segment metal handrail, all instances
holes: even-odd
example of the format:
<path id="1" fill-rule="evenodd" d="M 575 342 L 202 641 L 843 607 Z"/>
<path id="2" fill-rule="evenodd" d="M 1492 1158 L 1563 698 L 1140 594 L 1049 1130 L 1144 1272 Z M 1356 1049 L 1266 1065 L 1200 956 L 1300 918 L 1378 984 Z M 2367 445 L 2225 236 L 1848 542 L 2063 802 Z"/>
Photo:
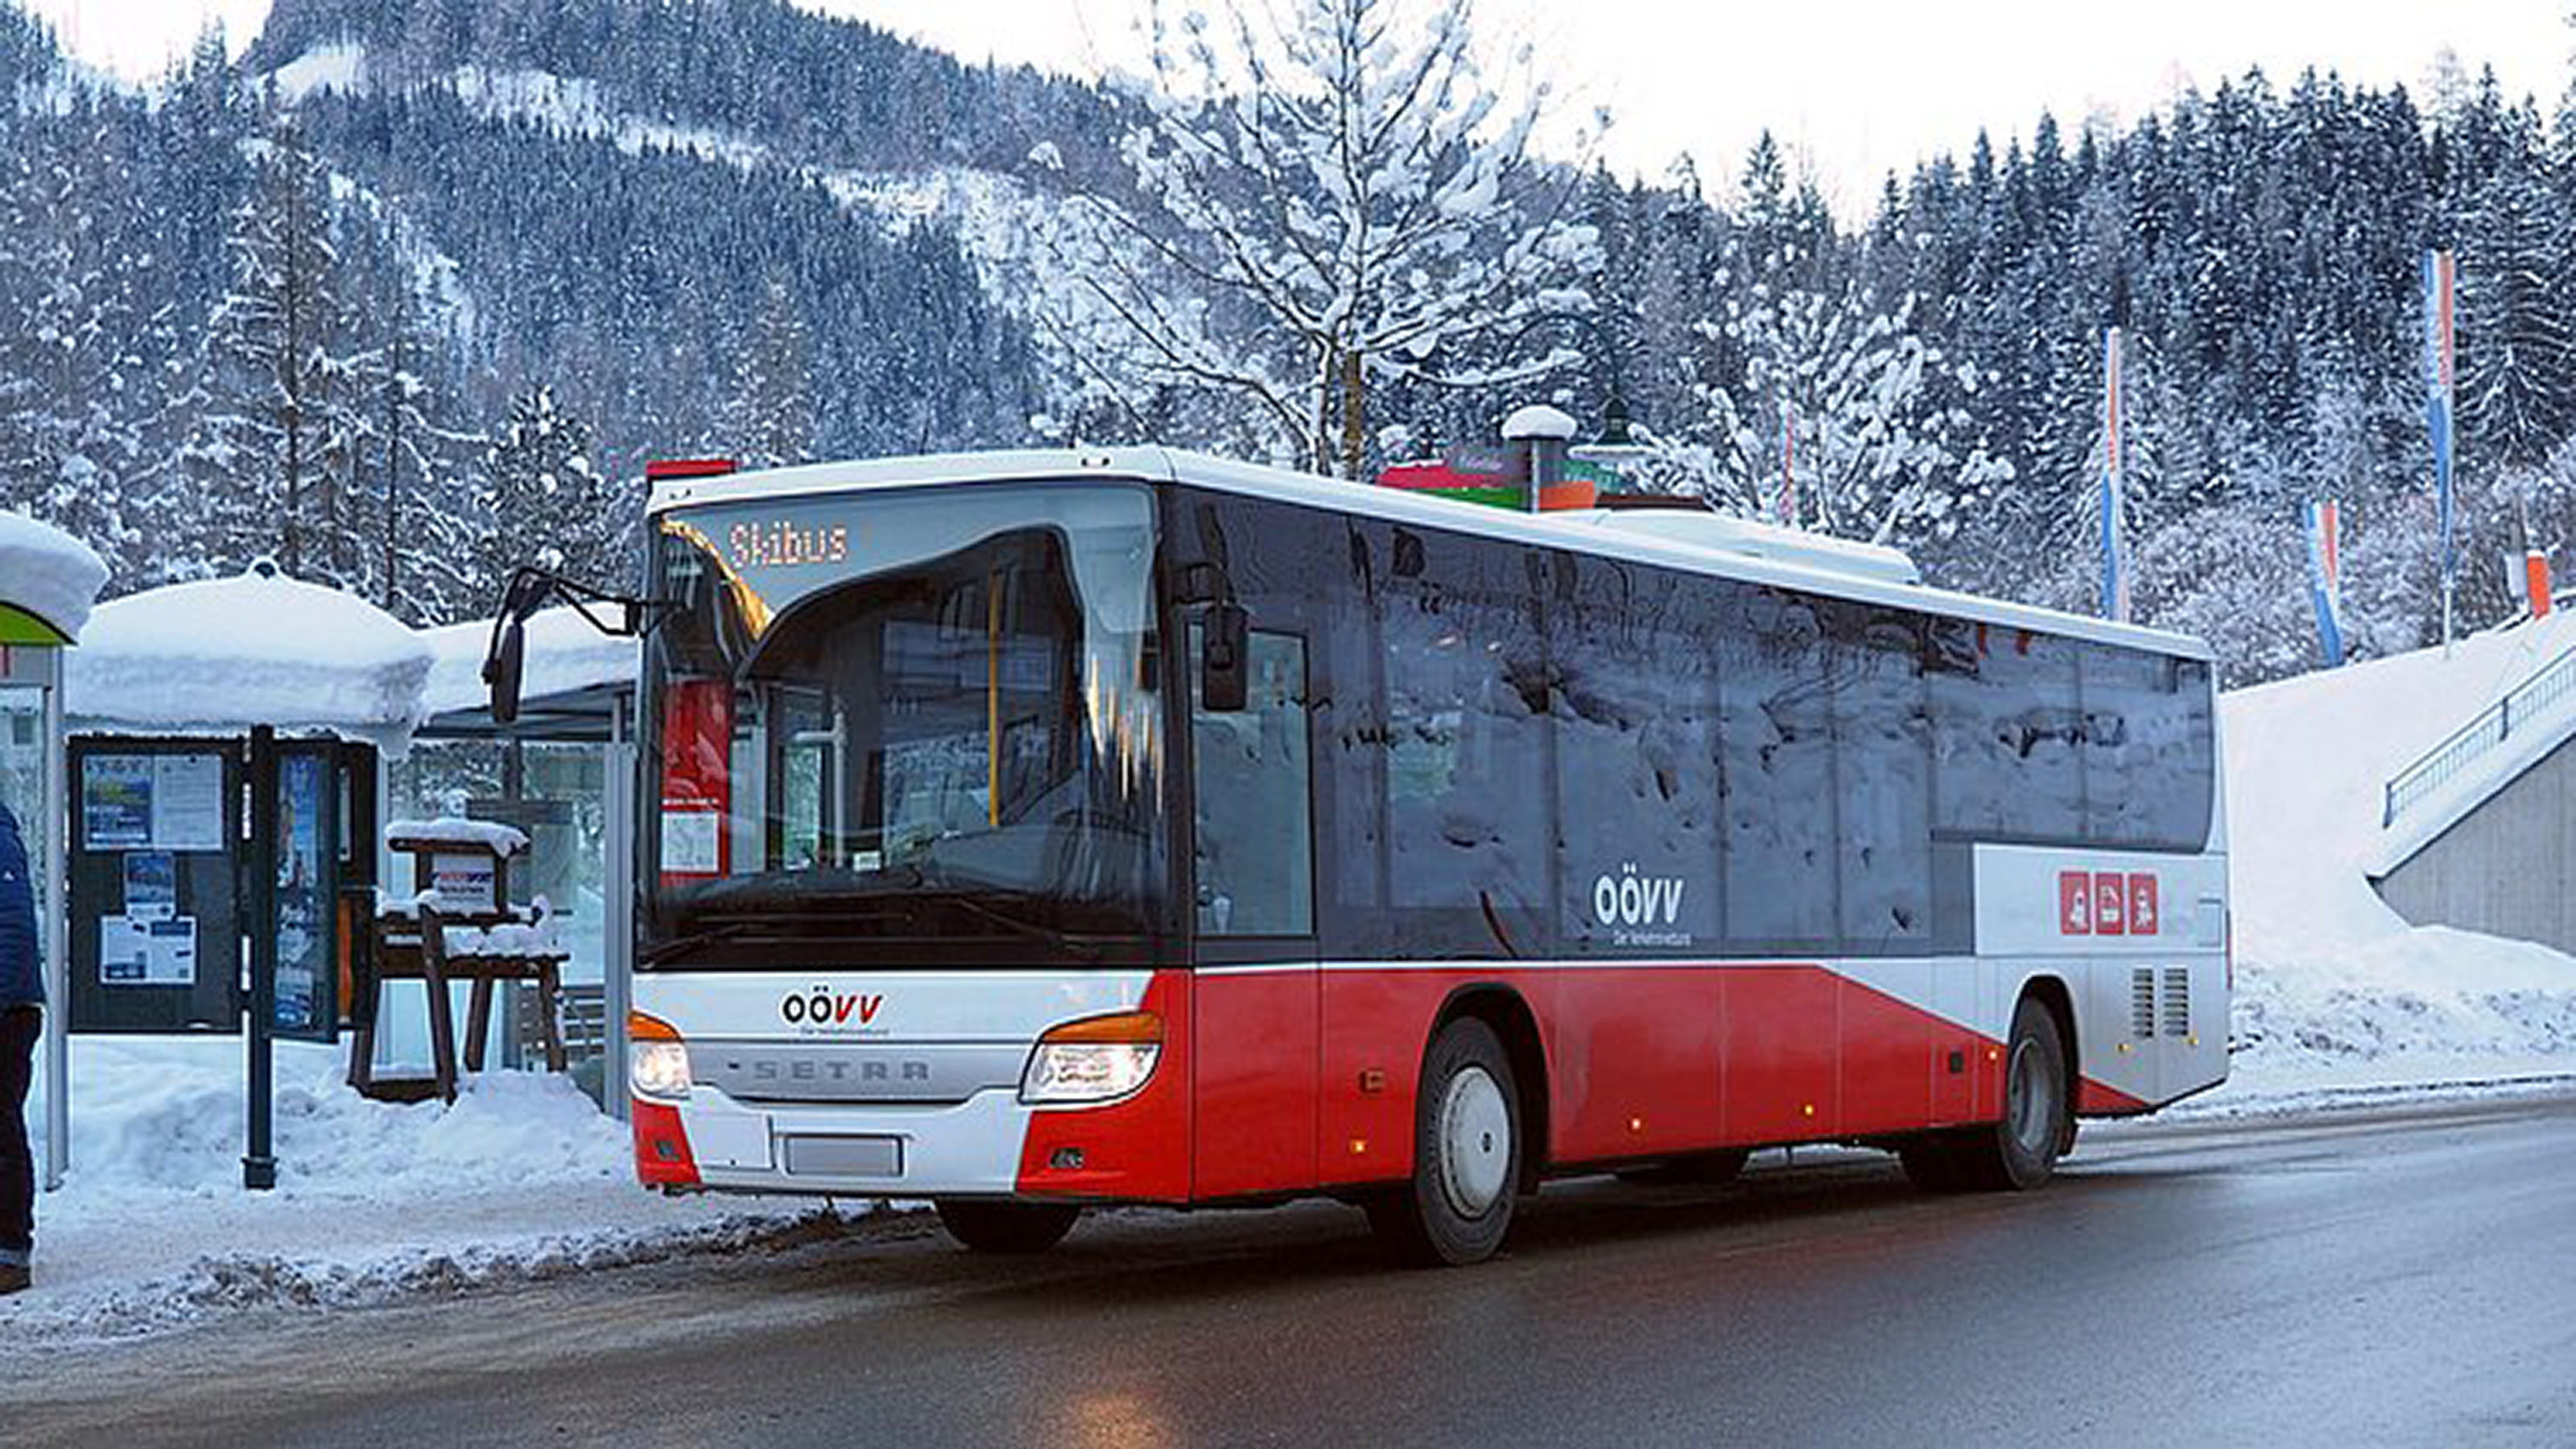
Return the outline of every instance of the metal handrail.
<path id="1" fill-rule="evenodd" d="M 2576 692 L 2576 646 L 2572 646 L 2536 671 L 2384 785 L 2382 828 L 2393 825 L 2398 817 L 2459 775 L 2472 762 L 2511 737 L 2518 721 L 2526 722 Z"/>

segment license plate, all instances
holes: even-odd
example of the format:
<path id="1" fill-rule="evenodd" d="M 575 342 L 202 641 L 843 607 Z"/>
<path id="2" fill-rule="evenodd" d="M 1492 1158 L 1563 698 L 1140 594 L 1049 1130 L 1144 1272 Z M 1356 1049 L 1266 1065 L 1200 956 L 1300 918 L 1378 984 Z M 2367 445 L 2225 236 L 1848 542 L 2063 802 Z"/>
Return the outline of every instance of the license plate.
<path id="1" fill-rule="evenodd" d="M 902 1174 L 902 1142 L 898 1136 L 790 1135 L 783 1139 L 783 1157 L 787 1173 L 792 1176 L 896 1178 Z"/>

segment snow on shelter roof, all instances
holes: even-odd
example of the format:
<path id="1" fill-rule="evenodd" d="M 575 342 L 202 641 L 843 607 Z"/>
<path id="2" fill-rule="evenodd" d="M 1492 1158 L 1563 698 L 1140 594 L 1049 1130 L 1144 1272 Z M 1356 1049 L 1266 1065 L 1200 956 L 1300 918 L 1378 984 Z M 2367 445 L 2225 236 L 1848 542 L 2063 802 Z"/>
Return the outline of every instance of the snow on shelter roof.
<path id="1" fill-rule="evenodd" d="M 522 700 L 538 701 L 606 687 L 632 686 L 640 670 L 640 643 L 634 638 L 605 635 L 571 606 L 559 606 L 538 611 L 525 621 Z M 424 696 L 424 715 L 431 717 L 485 709 L 490 691 L 480 675 L 494 624 L 489 618 L 422 631 L 420 635 L 435 654 Z"/>
<path id="2" fill-rule="evenodd" d="M 413 631 L 375 605 L 334 588 L 288 579 L 261 565 L 237 577 L 169 585 L 101 605 L 67 667 L 66 708 L 75 729 L 121 733 L 236 733 L 253 725 L 338 734 L 402 748 L 420 721 L 423 689 L 432 664 L 431 649 Z"/>
<path id="3" fill-rule="evenodd" d="M 15 512 L 0 511 L 0 641 L 10 637 L 6 616 L 11 610 L 29 616 L 58 642 L 77 641 L 89 619 L 93 603 L 109 572 L 89 546 L 56 528 Z"/>
<path id="4" fill-rule="evenodd" d="M 1177 483 L 1375 518 L 1617 558 L 1631 559 L 1752 582 L 2202 660 L 2215 658 L 2205 642 L 2187 635 L 1942 589 L 1857 576 L 1845 570 L 1714 549 L 1585 522 L 1562 514 L 1530 514 L 1156 447 L 995 451 L 820 464 L 715 477 L 665 480 L 654 486 L 647 511 L 654 516 L 679 507 L 910 487 L 1057 482 Z"/>

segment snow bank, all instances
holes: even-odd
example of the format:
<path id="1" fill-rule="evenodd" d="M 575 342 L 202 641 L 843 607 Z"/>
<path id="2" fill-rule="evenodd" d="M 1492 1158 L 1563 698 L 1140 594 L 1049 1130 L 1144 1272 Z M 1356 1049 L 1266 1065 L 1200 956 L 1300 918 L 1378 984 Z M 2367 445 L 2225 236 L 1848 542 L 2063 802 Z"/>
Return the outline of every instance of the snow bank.
<path id="1" fill-rule="evenodd" d="M 633 684 L 640 671 L 640 645 L 636 639 L 603 634 L 570 606 L 540 610 L 525 622 L 522 699 L 535 701 L 603 687 Z M 490 697 L 480 672 L 489 644 L 492 621 L 482 620 L 423 631 L 421 637 L 432 650 L 434 660 L 424 697 L 427 716 L 484 710 Z"/>
<path id="2" fill-rule="evenodd" d="M 75 1038 L 72 1167 L 63 1191 L 39 1198 L 36 1292 L 0 1301 L 0 1365 L 15 1347 L 179 1327 L 245 1308 L 347 1306 L 703 1252 L 734 1251 L 814 1223 L 815 1205 L 798 1200 L 664 1199 L 633 1184 L 627 1133 L 562 1077 L 501 1071 L 467 1078 L 456 1104 L 370 1102 L 346 1086 L 336 1049 L 279 1043 L 275 1120 L 279 1188 L 255 1195 L 240 1188 L 244 1135 L 243 1044 L 235 1038 Z"/>
<path id="3" fill-rule="evenodd" d="M 2438 648 L 2227 694 L 2220 707 L 2226 754 L 2236 950 L 2234 1093 L 2480 1078 L 2576 1069 L 2576 960 L 2546 948 L 2437 927 L 2412 928 L 2379 898 L 2366 877 L 2380 865 L 2382 785 L 2518 680 L 2576 642 L 2576 618 L 2560 617 L 2466 640 L 2446 660 Z"/>
<path id="4" fill-rule="evenodd" d="M 172 585 L 102 605 L 66 666 L 66 706 L 76 730 L 238 731 L 254 724 L 333 731 L 400 747 L 420 721 L 423 688 L 433 662 L 430 649 L 405 625 L 361 598 L 337 590 L 256 570 L 237 577 Z"/>
<path id="5" fill-rule="evenodd" d="M 105 565 L 87 545 L 53 527 L 17 513 L 0 511 L 0 602 L 20 607 L 67 635 L 78 640 L 90 618 L 93 604 L 109 573 Z"/>

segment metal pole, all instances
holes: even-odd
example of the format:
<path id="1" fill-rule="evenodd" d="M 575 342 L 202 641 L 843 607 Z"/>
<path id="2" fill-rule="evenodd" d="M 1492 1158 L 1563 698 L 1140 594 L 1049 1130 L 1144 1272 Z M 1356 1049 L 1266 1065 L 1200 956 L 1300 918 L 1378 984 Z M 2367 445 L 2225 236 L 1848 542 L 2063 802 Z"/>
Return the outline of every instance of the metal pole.
<path id="1" fill-rule="evenodd" d="M 45 1019 L 46 1144 L 45 1189 L 50 1192 L 62 1188 L 70 1154 L 68 1039 L 70 976 L 68 965 L 67 824 L 71 807 L 67 792 L 61 650 L 48 650 L 43 684 L 44 816 L 44 977 L 49 1008 Z"/>
<path id="2" fill-rule="evenodd" d="M 603 1108 L 617 1121 L 628 1120 L 630 1112 L 628 1012 L 632 1005 L 636 849 L 639 827 L 637 815 L 637 751 L 630 737 L 628 700 L 621 696 L 612 701 L 611 732 L 604 768 L 607 861 L 603 976 L 605 1056 L 602 1079 Z"/>
<path id="3" fill-rule="evenodd" d="M 277 926 L 278 774 L 274 730 L 266 725 L 253 728 L 250 743 L 250 839 L 244 856 L 249 888 L 243 893 L 246 928 L 249 932 L 250 990 L 249 994 L 247 1151 L 243 1161 L 245 1189 L 255 1191 L 273 1190 L 278 1177 L 273 1142 L 275 992 L 277 968 Z"/>

